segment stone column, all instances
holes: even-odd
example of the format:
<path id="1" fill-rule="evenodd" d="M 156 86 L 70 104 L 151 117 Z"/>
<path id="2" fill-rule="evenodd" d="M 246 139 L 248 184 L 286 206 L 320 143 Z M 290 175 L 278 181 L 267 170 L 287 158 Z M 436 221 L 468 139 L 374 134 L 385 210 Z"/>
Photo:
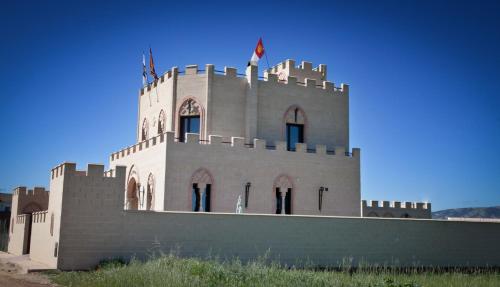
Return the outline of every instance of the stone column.
<path id="1" fill-rule="evenodd" d="M 281 192 L 281 197 L 282 201 L 281 203 L 282 205 L 281 210 L 281 214 L 285 214 L 285 204 L 286 192 Z"/>
<path id="2" fill-rule="evenodd" d="M 200 193 L 199 210 L 200 212 L 204 212 L 205 211 L 203 205 L 203 195 L 205 194 L 206 188 L 206 184 L 204 183 L 198 183 L 199 195 Z"/>

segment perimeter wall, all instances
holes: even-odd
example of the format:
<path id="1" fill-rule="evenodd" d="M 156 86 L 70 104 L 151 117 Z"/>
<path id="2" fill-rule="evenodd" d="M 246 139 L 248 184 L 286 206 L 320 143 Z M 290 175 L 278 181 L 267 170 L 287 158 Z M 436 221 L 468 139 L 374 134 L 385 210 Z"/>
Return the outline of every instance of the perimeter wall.
<path id="1" fill-rule="evenodd" d="M 303 264 L 310 260 L 314 265 L 336 266 L 346 259 L 351 260 L 351 264 L 356 265 L 361 261 L 371 264 L 387 264 L 405 266 L 500 266 L 500 224 L 491 222 L 461 222 L 420 219 L 404 219 L 279 215 L 133 211 L 123 211 L 125 167 L 118 167 L 113 178 L 96 165 L 88 165 L 93 170 L 86 173 L 76 171 L 73 164 L 64 164 L 59 169 L 66 171 L 58 177 L 64 181 L 63 189 L 53 188 L 53 192 L 62 192 L 62 207 L 57 268 L 65 270 L 93 268 L 101 259 L 121 257 L 127 259 L 132 257 L 147 258 L 152 252 L 177 250 L 179 256 L 198 256 L 217 255 L 221 258 L 238 257 L 244 261 L 263 255 L 269 250 L 271 257 L 287 264 Z M 54 248 L 53 243 L 47 246 L 32 243 L 32 248 Z M 40 257 L 37 261 L 45 261 Z"/>

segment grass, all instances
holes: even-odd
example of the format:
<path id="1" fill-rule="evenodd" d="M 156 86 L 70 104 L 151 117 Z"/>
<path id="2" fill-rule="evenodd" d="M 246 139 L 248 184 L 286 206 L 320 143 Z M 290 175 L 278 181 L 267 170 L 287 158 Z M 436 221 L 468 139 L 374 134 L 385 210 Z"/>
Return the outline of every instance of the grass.
<path id="1" fill-rule="evenodd" d="M 353 272 L 347 268 L 336 271 L 325 271 L 309 269 L 298 269 L 291 267 L 282 266 L 276 263 L 267 263 L 265 257 L 245 264 L 236 259 L 222 262 L 212 259 L 201 260 L 180 258 L 172 254 L 157 257 L 145 262 L 133 260 L 128 264 L 118 261 L 110 261 L 100 265 L 96 271 L 84 272 L 63 272 L 51 275 L 54 282 L 64 286 L 209 286 L 340 286 L 399 287 L 434 286 L 438 287 L 457 286 L 500 286 L 500 273 L 493 271 L 470 270 L 467 272 L 436 270 L 420 272 L 415 269 L 410 269 L 404 272 L 388 269 L 372 269 L 366 268 L 361 271 Z"/>

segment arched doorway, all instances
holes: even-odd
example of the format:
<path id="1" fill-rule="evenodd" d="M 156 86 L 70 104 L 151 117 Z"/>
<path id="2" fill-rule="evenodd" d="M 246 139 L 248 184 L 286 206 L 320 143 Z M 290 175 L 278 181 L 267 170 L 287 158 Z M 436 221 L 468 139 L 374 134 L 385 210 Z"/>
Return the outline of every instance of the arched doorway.
<path id="1" fill-rule="evenodd" d="M 128 210 L 138 210 L 139 201 L 138 198 L 138 186 L 135 178 L 131 177 L 127 185 L 127 203 L 126 205 Z"/>
<path id="2" fill-rule="evenodd" d="M 35 212 L 41 211 L 43 210 L 41 206 L 37 203 L 33 202 L 31 202 L 24 206 L 21 213 L 24 214 L 31 214 Z"/>

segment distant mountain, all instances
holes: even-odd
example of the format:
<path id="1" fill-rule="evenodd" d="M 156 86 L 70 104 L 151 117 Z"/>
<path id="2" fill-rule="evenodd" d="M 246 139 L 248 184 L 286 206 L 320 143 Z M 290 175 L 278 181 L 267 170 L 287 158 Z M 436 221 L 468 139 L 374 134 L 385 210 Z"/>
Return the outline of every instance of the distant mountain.
<path id="1" fill-rule="evenodd" d="M 493 207 L 485 207 L 467 208 L 463 208 L 449 209 L 433 212 L 432 213 L 432 219 L 445 219 L 448 217 L 455 217 L 478 218 L 500 218 L 500 206 L 495 206 Z"/>

